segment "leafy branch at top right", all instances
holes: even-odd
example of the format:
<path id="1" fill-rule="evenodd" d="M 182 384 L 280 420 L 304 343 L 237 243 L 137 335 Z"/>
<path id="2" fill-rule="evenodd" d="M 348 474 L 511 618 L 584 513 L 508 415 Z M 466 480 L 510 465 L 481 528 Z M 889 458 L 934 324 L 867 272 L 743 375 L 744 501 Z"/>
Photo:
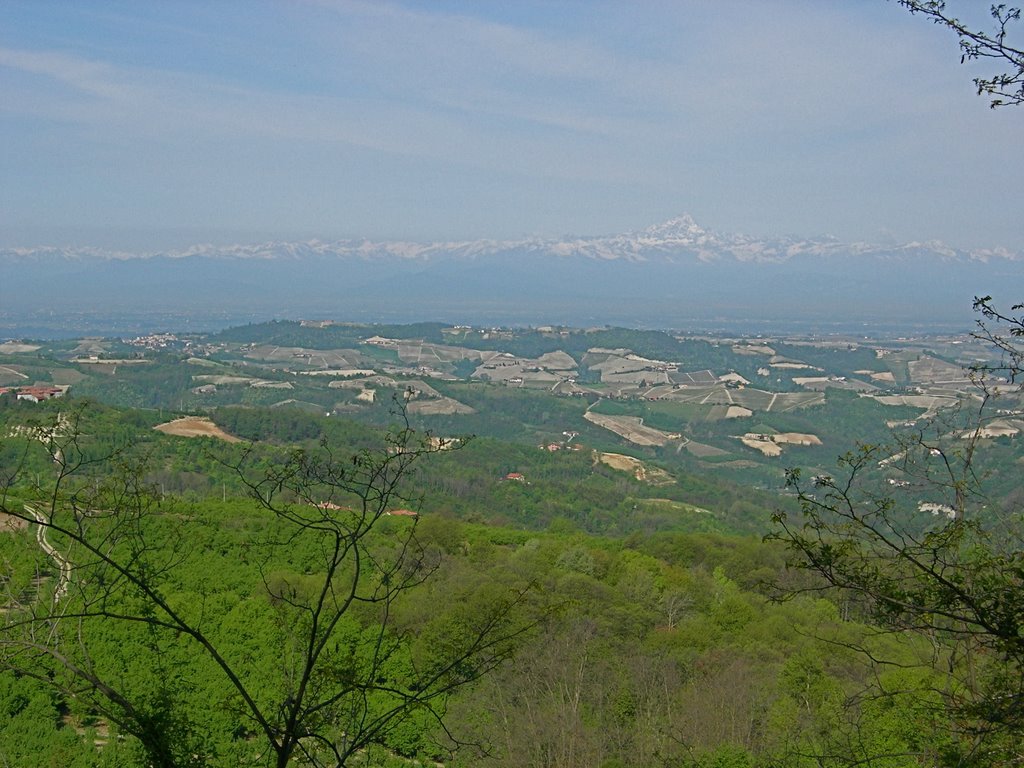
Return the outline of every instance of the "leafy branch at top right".
<path id="1" fill-rule="evenodd" d="M 994 62 L 1000 70 L 988 77 L 979 77 L 974 79 L 978 94 L 990 97 L 990 107 L 1015 106 L 1024 103 L 1024 50 L 1011 43 L 1011 34 L 1016 23 L 1020 21 L 1021 9 L 1003 4 L 992 4 L 989 10 L 994 23 L 990 32 L 971 27 L 949 13 L 945 0 L 898 0 L 899 4 L 914 14 L 925 16 L 937 24 L 953 31 L 958 37 L 961 50 L 961 63 L 972 60 Z"/>

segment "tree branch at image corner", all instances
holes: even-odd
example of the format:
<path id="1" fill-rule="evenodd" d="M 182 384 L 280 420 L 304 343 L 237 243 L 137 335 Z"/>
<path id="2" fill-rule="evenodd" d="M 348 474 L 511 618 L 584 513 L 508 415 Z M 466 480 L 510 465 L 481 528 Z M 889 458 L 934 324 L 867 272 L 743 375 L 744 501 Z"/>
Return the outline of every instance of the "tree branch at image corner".
<path id="1" fill-rule="evenodd" d="M 264 559 L 256 576 L 274 611 L 283 652 L 277 676 L 283 687 L 279 698 L 268 699 L 253 671 L 231 654 L 230 641 L 220 637 L 216 617 L 174 597 L 174 578 L 191 556 L 178 529 L 180 514 L 164 511 L 162 495 L 148 492 L 145 461 L 132 461 L 125 450 L 97 451 L 83 422 L 85 411 L 49 434 L 45 449 L 54 463 L 51 479 L 28 489 L 12 492 L 26 473 L 16 471 L 4 482 L 2 511 L 39 534 L 54 549 L 49 555 L 66 576 L 50 591 L 40 588 L 26 606 L 9 596 L 0 627 L 0 664 L 50 684 L 68 697 L 78 698 L 137 738 L 153 764 L 170 767 L 189 763 L 196 747 L 167 740 L 202 727 L 174 709 L 173 692 L 166 701 L 140 703 L 115 670 L 98 668 L 89 648 L 99 627 L 144 627 L 151 635 L 132 651 L 159 666 L 165 650 L 184 639 L 218 671 L 237 705 L 232 708 L 260 734 L 276 765 L 284 766 L 299 752 L 311 765 L 342 766 L 415 713 L 425 713 L 443 727 L 446 698 L 508 659 L 535 624 L 525 609 L 534 585 L 508 583 L 489 600 L 478 600 L 453 628 L 442 625 L 443 648 L 415 657 L 416 627 L 403 625 L 393 614 L 401 599 L 436 575 L 440 562 L 416 539 L 417 519 L 400 518 L 388 536 L 376 533 L 393 506 L 401 501 L 400 483 L 419 461 L 442 447 L 414 431 L 399 408 L 400 427 L 388 434 L 382 448 L 337 454 L 326 441 L 316 449 L 291 451 L 283 463 L 264 469 L 252 445 L 234 465 L 260 507 L 276 520 L 278 535 L 263 542 Z M 271 582 L 266 571 L 293 547 L 316 554 L 308 575 Z M 155 542 L 154 524 L 166 527 Z"/>
<path id="2" fill-rule="evenodd" d="M 992 62 L 1003 70 L 988 77 L 978 77 L 973 80 L 978 94 L 990 97 L 990 107 L 1015 106 L 1024 103 L 1024 50 L 1011 43 L 1011 33 L 1021 16 L 1021 9 L 1003 4 L 991 4 L 990 15 L 994 23 L 993 29 L 987 32 L 969 26 L 951 14 L 947 9 L 947 3 L 942 0 L 898 0 L 899 4 L 915 15 L 922 15 L 935 23 L 952 31 L 957 35 L 961 51 L 961 63 L 972 60 Z"/>

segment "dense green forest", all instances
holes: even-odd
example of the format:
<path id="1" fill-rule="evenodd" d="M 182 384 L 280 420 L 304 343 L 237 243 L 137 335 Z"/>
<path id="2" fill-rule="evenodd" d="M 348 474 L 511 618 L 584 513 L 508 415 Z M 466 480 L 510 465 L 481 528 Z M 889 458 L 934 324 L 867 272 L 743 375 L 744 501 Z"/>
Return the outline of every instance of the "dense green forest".
<path id="1" fill-rule="evenodd" d="M 71 389 L 44 403 L 0 395 L 0 582 L 3 598 L 0 758 L 4 765 L 178 765 L 813 766 L 1001 765 L 1012 751 L 1013 718 L 1006 714 L 1018 668 L 1011 630 L 1016 550 L 994 545 L 1017 540 L 1019 446 L 1013 431 L 1020 398 L 1009 392 L 988 405 L 997 436 L 978 438 L 978 396 L 955 381 L 960 340 L 881 345 L 776 339 L 712 339 L 624 329 L 493 329 L 272 322 L 200 336 L 7 345 L 2 358 L 8 386 L 27 381 Z M 740 439 L 751 436 L 796 435 L 767 453 Z M 965 576 L 946 585 L 919 564 L 933 562 Z M 174 430 L 182 415 L 195 431 Z"/>
<path id="2" fill-rule="evenodd" d="M 654 484 L 595 460 L 592 450 L 550 452 L 494 438 L 463 439 L 455 451 L 436 447 L 392 410 L 390 438 L 373 425 L 289 409 L 229 408 L 215 411 L 216 423 L 245 442 L 170 436 L 153 430 L 160 413 L 71 400 L 32 404 L 1 397 L 4 526 L 0 547 L 3 612 L 0 758 L 8 766 L 278 765 L 306 637 L 327 643 L 309 684 L 318 696 L 298 734 L 287 764 L 587 766 L 923 765 L 970 753 L 976 736 L 946 704 L 942 664 L 962 664 L 940 637 L 881 630 L 871 607 L 854 594 L 820 593 L 821 577 L 787 567 L 788 549 L 760 536 L 791 501 L 679 471 L 669 484 Z M 330 590 L 365 589 L 325 632 L 310 607 L 333 562 L 324 544 L 338 533 L 374 567 L 354 572 L 351 560 L 339 559 Z M 42 508 L 53 556 L 36 537 Z M 356 744 L 356 734 L 377 718 L 383 723 Z M 419 517 L 386 514 L 400 507 L 417 509 Z M 329 750 L 352 740 L 339 763 Z M 409 456 L 392 477 L 386 467 Z"/>

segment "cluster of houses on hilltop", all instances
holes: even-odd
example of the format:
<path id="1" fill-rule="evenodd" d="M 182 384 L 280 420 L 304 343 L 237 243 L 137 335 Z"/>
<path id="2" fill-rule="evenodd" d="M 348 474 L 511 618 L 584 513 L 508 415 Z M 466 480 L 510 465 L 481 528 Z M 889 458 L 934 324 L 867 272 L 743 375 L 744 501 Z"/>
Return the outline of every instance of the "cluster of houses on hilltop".
<path id="1" fill-rule="evenodd" d="M 177 335 L 170 333 L 154 333 L 149 335 L 135 337 L 134 339 L 122 339 L 125 344 L 138 347 L 144 347 L 150 349 L 163 349 L 179 345 L 180 341 Z M 192 342 L 186 341 L 184 346 L 189 346 Z"/>
<path id="2" fill-rule="evenodd" d="M 46 400 L 63 397 L 70 386 L 48 386 L 35 385 L 31 386 L 7 387 L 0 387 L 0 396 L 13 396 L 20 400 L 24 400 L 36 403 Z"/>

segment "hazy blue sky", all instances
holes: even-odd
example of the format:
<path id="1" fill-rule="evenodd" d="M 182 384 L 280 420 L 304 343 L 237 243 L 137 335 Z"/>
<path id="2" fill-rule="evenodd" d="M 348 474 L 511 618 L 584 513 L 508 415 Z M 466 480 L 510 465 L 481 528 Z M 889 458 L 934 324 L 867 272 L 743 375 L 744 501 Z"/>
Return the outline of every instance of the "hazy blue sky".
<path id="1" fill-rule="evenodd" d="M 637 229 L 687 211 L 709 228 L 754 234 L 832 234 L 845 239 L 940 239 L 957 246 L 1024 248 L 1022 203 L 1024 107 L 992 111 L 973 91 L 971 66 L 961 66 L 954 36 L 884 0 L 779 0 L 359 2 L 154 2 L 5 0 L 0 6 L 0 245 L 66 244 L 161 248 L 202 241 L 351 237 L 433 239 L 605 233 Z"/>

